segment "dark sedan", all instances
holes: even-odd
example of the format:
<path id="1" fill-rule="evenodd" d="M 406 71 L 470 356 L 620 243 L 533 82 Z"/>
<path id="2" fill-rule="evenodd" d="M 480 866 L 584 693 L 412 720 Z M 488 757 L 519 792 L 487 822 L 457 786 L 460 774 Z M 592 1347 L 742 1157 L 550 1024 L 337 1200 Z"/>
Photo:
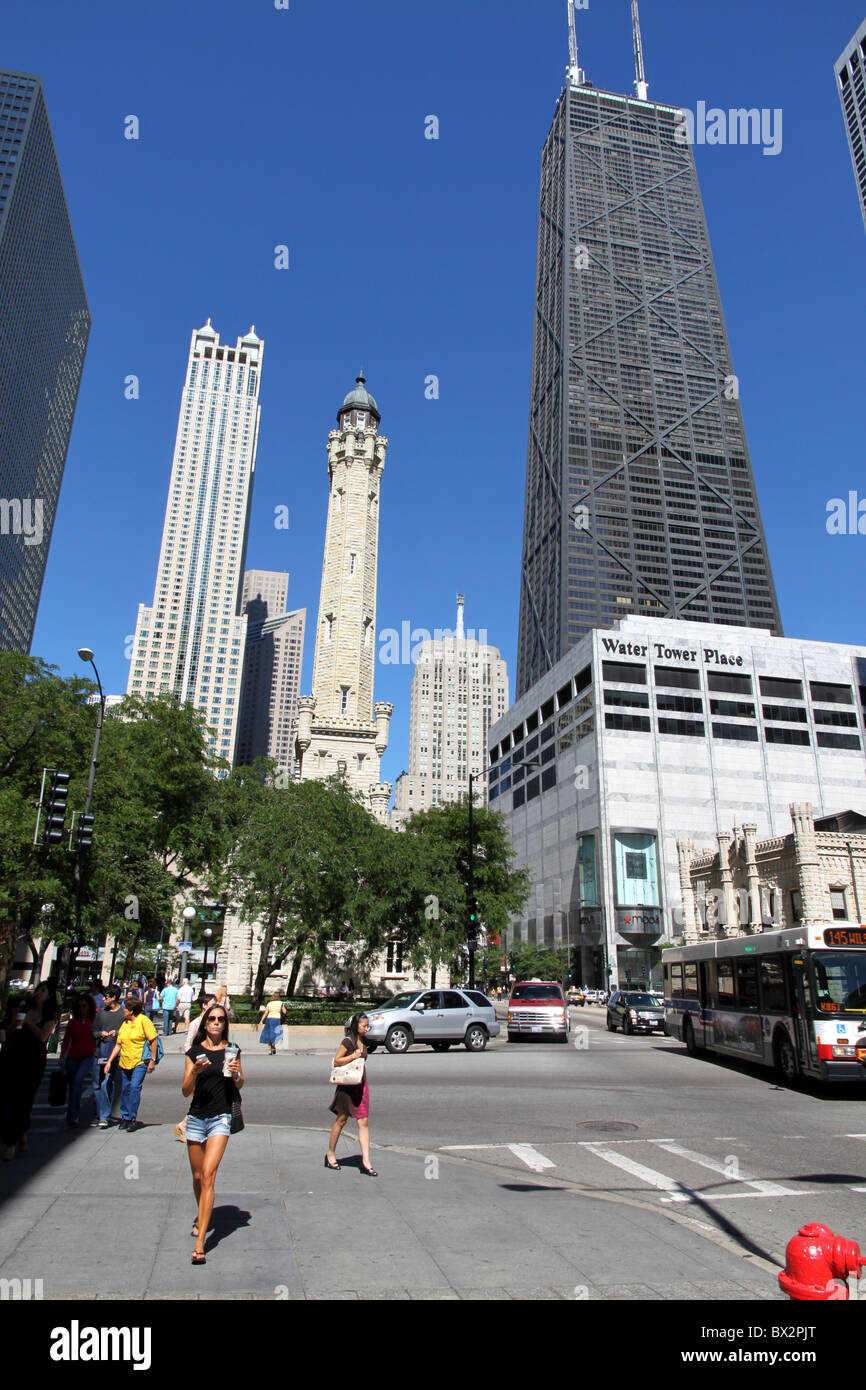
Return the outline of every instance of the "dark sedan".
<path id="1" fill-rule="evenodd" d="M 665 1015 L 663 1002 L 660 996 L 643 992 L 627 991 L 617 991 L 611 998 L 607 1006 L 607 1029 L 614 1032 L 620 1026 L 625 1034 L 659 1031 L 666 1034 Z"/>

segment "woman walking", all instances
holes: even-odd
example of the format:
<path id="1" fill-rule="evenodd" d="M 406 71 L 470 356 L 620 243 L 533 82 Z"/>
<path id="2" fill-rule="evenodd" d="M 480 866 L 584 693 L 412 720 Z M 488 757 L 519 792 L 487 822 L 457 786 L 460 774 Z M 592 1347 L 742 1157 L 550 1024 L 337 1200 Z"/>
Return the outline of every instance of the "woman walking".
<path id="1" fill-rule="evenodd" d="M 336 1160 L 336 1144 L 348 1119 L 353 1118 L 357 1121 L 358 1135 L 362 1156 L 361 1172 L 371 1177 L 378 1177 L 377 1172 L 372 1167 L 370 1159 L 369 1110 L 369 1092 L 365 1064 L 362 1081 L 356 1085 L 337 1085 L 330 1109 L 336 1117 L 330 1133 L 328 1152 L 324 1161 L 327 1168 L 332 1171 L 340 1171 L 341 1166 Z M 367 1051 L 364 1039 L 369 1027 L 367 1014 L 356 1014 L 350 1019 L 345 1036 L 341 1043 L 333 1062 L 334 1068 L 339 1068 L 357 1060 L 363 1060 L 366 1065 Z"/>
<path id="2" fill-rule="evenodd" d="M 259 1026 L 263 1028 L 259 1039 L 260 1043 L 267 1043 L 269 1050 L 269 1055 L 275 1055 L 276 1049 L 275 1044 L 282 1038 L 283 1032 L 281 1021 L 282 1007 L 278 994 L 271 994 L 259 1020 Z"/>
<path id="3" fill-rule="evenodd" d="M 214 1000 L 214 996 L 208 993 L 202 997 L 202 1012 L 190 1022 L 187 1032 L 185 1052 L 189 1052 L 204 1022 L 205 1016 L 209 1007 Z M 187 1116 L 184 1116 L 174 1128 L 174 1135 L 181 1142 L 186 1142 L 186 1132 Z"/>
<path id="4" fill-rule="evenodd" d="M 24 1012 L 24 1017 L 17 1020 L 20 1025 L 8 1034 L 0 1054 L 0 1141 L 2 1145 L 2 1160 L 8 1161 L 27 1147 L 27 1133 L 34 1099 L 45 1070 L 47 1041 L 56 1028 L 59 1016 L 54 979 L 39 984 L 19 1012 Z"/>
<path id="5" fill-rule="evenodd" d="M 186 1138 L 198 1213 L 191 1232 L 196 1243 L 190 1262 L 196 1266 L 206 1263 L 204 1245 L 213 1208 L 216 1173 L 230 1136 L 232 1104 L 244 1084 L 240 1060 L 240 1048 L 229 1047 L 229 1026 L 225 1008 L 213 1002 L 203 1015 L 196 1040 L 187 1052 L 182 1092 L 191 1102 L 186 1122 Z"/>
<path id="6" fill-rule="evenodd" d="M 61 1049 L 60 1060 L 65 1066 L 68 1083 L 68 1093 L 66 1123 L 68 1128 L 78 1128 L 83 1087 L 86 1076 L 93 1074 L 93 1060 L 96 1050 L 94 1038 L 94 1021 L 96 1012 L 93 1000 L 89 994 L 80 993 L 73 1002 Z"/>
<path id="7" fill-rule="evenodd" d="M 106 989 L 103 1009 L 96 1013 L 93 1025 L 93 1035 L 97 1050 L 93 1060 L 93 1086 L 98 1128 L 108 1128 L 114 1099 L 118 1066 L 117 1060 L 109 1067 L 108 1060 L 114 1050 L 118 1032 L 124 1020 L 124 1012 L 119 1003 L 119 987 L 112 985 Z"/>
<path id="8" fill-rule="evenodd" d="M 134 1132 L 137 1126 L 137 1117 L 144 1077 L 155 1069 L 155 1058 L 156 1030 L 151 1020 L 144 1015 L 141 999 L 128 998 L 124 1004 L 124 1020 L 118 1031 L 116 1044 L 109 1056 L 106 1065 L 109 1071 L 115 1059 L 119 1057 L 119 1068 L 122 1076 L 121 1093 L 121 1116 L 118 1129 Z M 148 1061 L 143 1058 L 145 1042 L 152 1052 Z"/>

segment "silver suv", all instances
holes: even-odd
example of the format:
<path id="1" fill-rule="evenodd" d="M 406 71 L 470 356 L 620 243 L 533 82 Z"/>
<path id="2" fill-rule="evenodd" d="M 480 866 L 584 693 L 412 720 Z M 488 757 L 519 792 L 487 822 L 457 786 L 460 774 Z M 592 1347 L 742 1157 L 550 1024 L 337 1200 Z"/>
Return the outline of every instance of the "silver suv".
<path id="1" fill-rule="evenodd" d="M 416 1043 L 430 1045 L 435 1051 L 444 1051 L 453 1045 L 462 1043 L 470 1051 L 485 1050 L 489 1038 L 498 1036 L 500 1029 L 493 1004 L 479 990 L 427 989 L 401 993 L 368 1012 L 369 1026 L 365 1041 L 369 1051 L 382 1044 L 392 1053 L 403 1053 Z"/>

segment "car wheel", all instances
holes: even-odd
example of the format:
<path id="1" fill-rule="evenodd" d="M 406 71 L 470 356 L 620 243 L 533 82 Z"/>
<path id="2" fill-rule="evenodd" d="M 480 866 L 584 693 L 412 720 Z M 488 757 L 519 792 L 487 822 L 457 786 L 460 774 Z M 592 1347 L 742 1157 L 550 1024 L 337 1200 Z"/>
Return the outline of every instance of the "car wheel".
<path id="1" fill-rule="evenodd" d="M 486 1048 L 488 1039 L 487 1031 L 483 1025 L 476 1024 L 469 1027 L 464 1038 L 464 1045 L 468 1051 L 482 1051 Z"/>
<path id="2" fill-rule="evenodd" d="M 451 1045 L 450 1042 L 440 1042 L 442 1041 L 432 1043 L 432 1047 L 434 1051 L 441 1052 L 449 1049 Z"/>
<path id="3" fill-rule="evenodd" d="M 799 1074 L 796 1053 L 787 1030 L 783 1028 L 777 1031 L 774 1037 L 773 1046 L 774 1064 L 782 1080 L 788 1084 L 793 1084 L 797 1079 Z"/>
<path id="4" fill-rule="evenodd" d="M 404 1053 L 412 1045 L 413 1039 L 411 1032 L 405 1025 L 396 1025 L 390 1029 L 387 1035 L 385 1045 L 390 1053 Z"/>
<path id="5" fill-rule="evenodd" d="M 631 1020 L 626 1013 L 623 1019 L 623 1033 L 627 1035 L 632 1035 L 634 1032 L 634 1028 Z"/>
<path id="6" fill-rule="evenodd" d="M 699 1050 L 695 1039 L 693 1026 L 690 1020 L 686 1019 L 683 1025 L 683 1039 L 687 1052 L 690 1057 L 694 1057 L 698 1055 Z"/>
<path id="7" fill-rule="evenodd" d="M 607 1030 L 611 1032 L 616 1032 L 616 1026 L 612 1019 L 611 1015 L 608 1011 L 606 1018 L 606 1022 Z"/>

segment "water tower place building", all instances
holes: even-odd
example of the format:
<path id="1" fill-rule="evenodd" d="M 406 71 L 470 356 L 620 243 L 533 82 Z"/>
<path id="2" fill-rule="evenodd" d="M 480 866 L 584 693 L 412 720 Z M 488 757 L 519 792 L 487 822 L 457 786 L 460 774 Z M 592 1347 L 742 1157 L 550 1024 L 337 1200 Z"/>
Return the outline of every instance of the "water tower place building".
<path id="1" fill-rule="evenodd" d="M 588 986 L 649 983 L 663 941 L 683 934 L 678 838 L 711 844 L 735 825 L 753 826 L 761 839 L 789 833 L 791 802 L 811 801 L 816 818 L 846 809 L 866 813 L 866 648 L 779 637 L 760 629 L 629 616 L 611 629 L 591 631 L 528 690 L 490 730 L 490 806 L 506 815 L 518 862 L 530 869 L 534 882 L 524 914 L 512 924 L 511 939 L 571 948 L 578 979 Z"/>

